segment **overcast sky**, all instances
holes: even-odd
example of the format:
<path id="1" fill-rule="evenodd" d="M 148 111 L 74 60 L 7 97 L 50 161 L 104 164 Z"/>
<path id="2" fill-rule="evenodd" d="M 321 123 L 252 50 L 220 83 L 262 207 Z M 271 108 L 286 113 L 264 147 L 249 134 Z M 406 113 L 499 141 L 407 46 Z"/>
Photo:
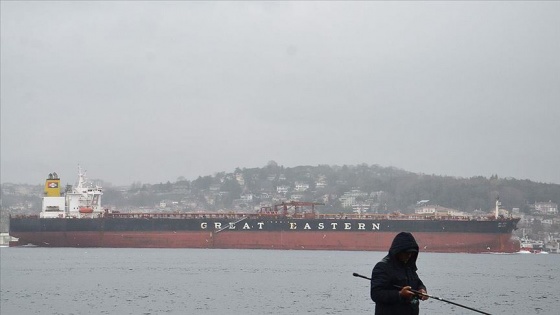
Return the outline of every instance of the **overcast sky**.
<path id="1" fill-rule="evenodd" d="M 175 182 L 180 175 L 190 179 L 240 168 L 264 167 L 271 159 L 284 166 L 378 164 L 420 173 L 466 177 L 494 175 L 560 184 L 560 2 L 361 2 L 251 2 L 75 1 L 45 2 L 1 1 L 1 182 L 42 184 L 48 173 L 56 170 L 66 184 L 75 182 L 78 164 L 88 171 L 88 176 L 119 185 L 140 181 L 146 183 Z"/>

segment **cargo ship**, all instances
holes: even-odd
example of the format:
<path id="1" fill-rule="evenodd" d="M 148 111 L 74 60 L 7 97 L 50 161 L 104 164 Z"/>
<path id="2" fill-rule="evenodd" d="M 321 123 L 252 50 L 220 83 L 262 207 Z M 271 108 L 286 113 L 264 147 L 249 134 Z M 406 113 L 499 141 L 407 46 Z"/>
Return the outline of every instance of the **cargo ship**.
<path id="1" fill-rule="evenodd" d="M 496 200 L 496 214 L 482 217 L 424 215 L 386 214 L 322 214 L 317 210 L 319 203 L 295 201 L 285 202 L 251 212 L 123 213 L 104 209 L 101 205 L 102 188 L 87 182 L 85 174 L 79 168 L 78 181 L 75 187 L 69 186 L 62 192 L 58 175 L 52 172 L 46 180 L 41 212 L 34 216 L 10 216 L 10 235 L 18 239 L 9 246 L 72 247 L 148 248 L 186 248 L 322 250 L 386 251 L 397 233 L 404 231 L 413 233 L 422 251 L 433 252 L 455 252 L 478 253 L 488 252 L 511 253 L 519 251 L 520 243 L 511 236 L 520 219 L 498 215 L 499 201 Z"/>

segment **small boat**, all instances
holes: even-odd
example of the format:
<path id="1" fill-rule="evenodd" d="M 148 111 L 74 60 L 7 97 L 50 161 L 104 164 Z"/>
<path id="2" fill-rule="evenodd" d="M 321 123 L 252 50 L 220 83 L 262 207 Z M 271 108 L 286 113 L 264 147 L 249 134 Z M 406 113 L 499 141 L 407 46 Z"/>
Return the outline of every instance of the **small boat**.
<path id="1" fill-rule="evenodd" d="M 530 239 L 525 236 L 521 239 L 520 247 L 521 246 L 519 253 L 524 252 L 522 253 L 543 254 L 548 254 L 548 253 L 545 249 L 544 243 L 543 241 L 535 240 Z"/>

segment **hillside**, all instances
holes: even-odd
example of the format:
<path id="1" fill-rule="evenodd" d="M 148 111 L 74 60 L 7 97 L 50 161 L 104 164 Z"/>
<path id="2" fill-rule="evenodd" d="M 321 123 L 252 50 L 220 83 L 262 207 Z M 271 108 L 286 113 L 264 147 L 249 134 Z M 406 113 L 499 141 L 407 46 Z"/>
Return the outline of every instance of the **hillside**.
<path id="1" fill-rule="evenodd" d="M 420 174 L 410 172 L 396 168 L 362 164 L 358 165 L 333 166 L 323 165 L 286 168 L 272 161 L 262 168 L 239 168 L 229 173 L 223 172 L 200 177 L 191 181 L 181 178 L 173 183 L 148 184 L 134 183 L 127 187 L 104 187 L 104 204 L 119 207 L 142 207 L 151 208 L 158 207 L 162 204 L 176 205 L 179 210 L 214 210 L 238 208 L 248 208 L 293 199 L 326 203 L 322 209 L 343 212 L 351 211 L 351 204 L 369 205 L 372 212 L 410 212 L 419 200 L 428 200 L 432 204 L 468 212 L 479 210 L 485 211 L 493 208 L 495 199 L 498 195 L 505 209 L 519 208 L 523 212 L 529 211 L 531 205 L 536 202 L 545 201 L 560 202 L 560 185 L 540 183 L 512 178 L 501 178 L 496 175 L 489 178 L 481 177 L 466 178 Z M 4 184 L 2 188 L 2 204 L 4 209 L 39 209 L 42 185 L 27 187 L 27 194 L 21 194 L 22 189 Z"/>

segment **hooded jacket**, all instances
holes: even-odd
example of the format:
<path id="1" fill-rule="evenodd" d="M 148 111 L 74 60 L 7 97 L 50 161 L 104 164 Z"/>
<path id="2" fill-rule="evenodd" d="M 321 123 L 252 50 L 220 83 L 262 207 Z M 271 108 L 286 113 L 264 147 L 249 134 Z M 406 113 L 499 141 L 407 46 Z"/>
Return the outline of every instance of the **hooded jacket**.
<path id="1" fill-rule="evenodd" d="M 415 315 L 419 314 L 418 299 L 409 300 L 405 299 L 399 295 L 400 289 L 394 286 L 411 286 L 413 290 L 427 289 L 416 273 L 417 268 L 416 263 L 419 247 L 412 234 L 407 232 L 400 232 L 394 239 L 387 255 L 379 262 L 375 266 L 372 271 L 370 296 L 375 303 L 375 315 Z M 409 250 L 416 250 L 405 264 L 397 259 L 397 254 Z"/>

